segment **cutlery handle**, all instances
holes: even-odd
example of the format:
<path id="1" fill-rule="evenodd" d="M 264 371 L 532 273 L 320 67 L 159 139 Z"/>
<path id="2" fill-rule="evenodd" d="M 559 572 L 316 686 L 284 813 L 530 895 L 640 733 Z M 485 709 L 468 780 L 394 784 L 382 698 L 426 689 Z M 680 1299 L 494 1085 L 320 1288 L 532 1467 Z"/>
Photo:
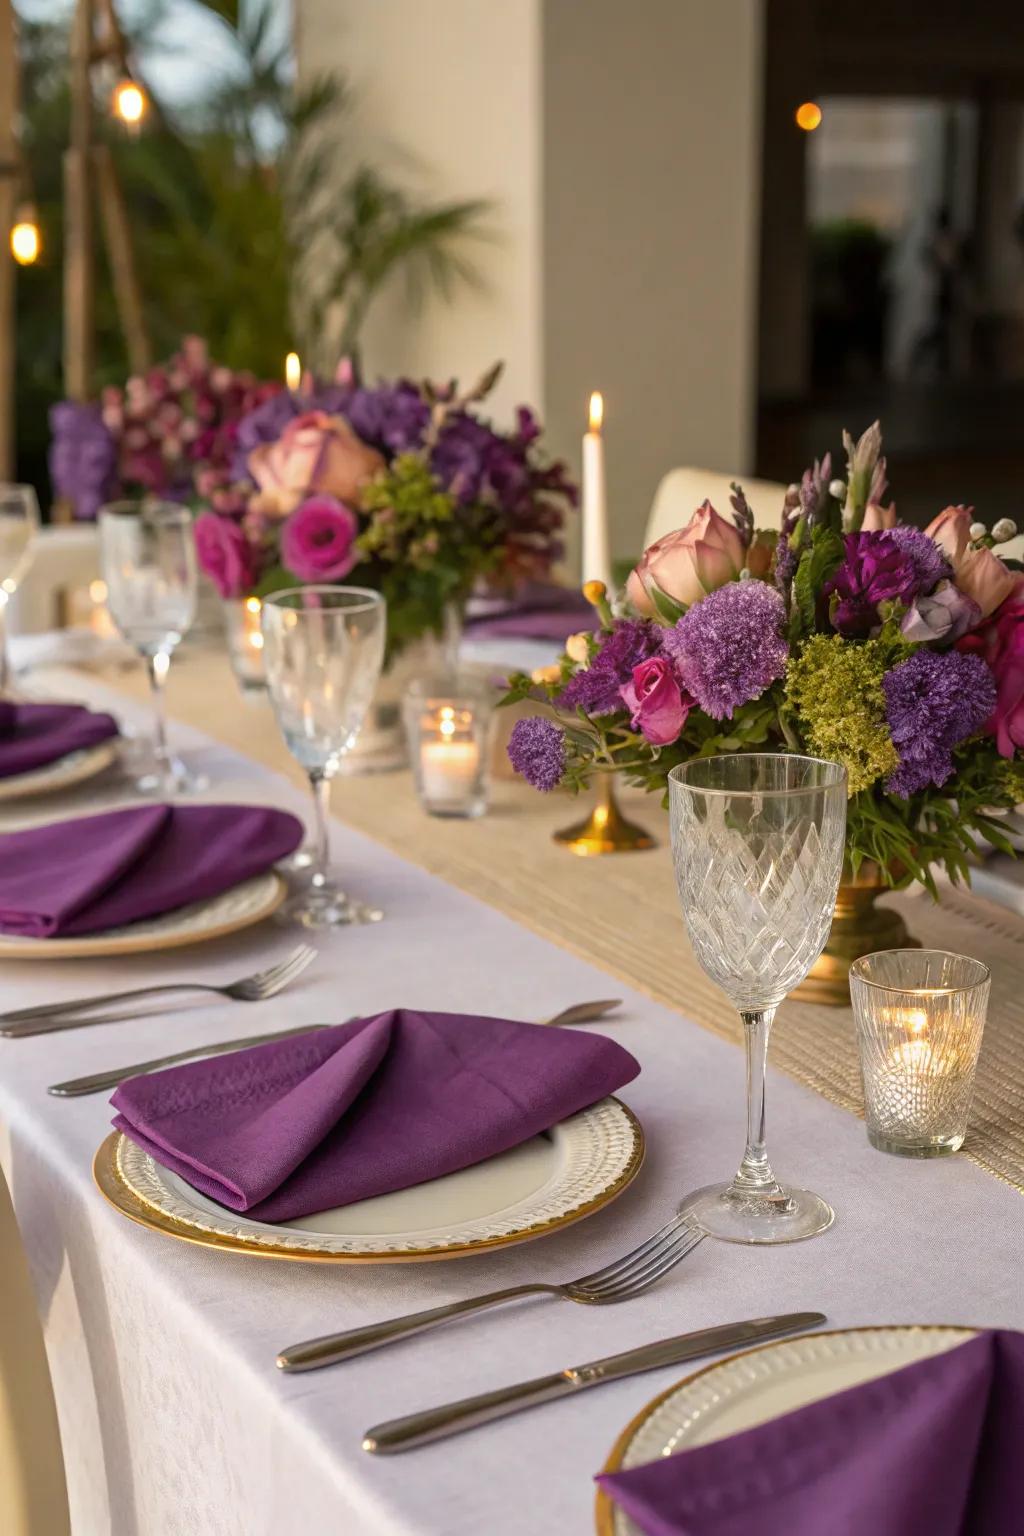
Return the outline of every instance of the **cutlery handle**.
<path id="1" fill-rule="evenodd" d="M 362 1442 L 363 1449 L 375 1454 L 395 1454 L 434 1442 L 569 1394 L 585 1385 L 563 1372 L 463 1399 L 456 1402 L 384 1422 L 369 1429 Z"/>
<path id="2" fill-rule="evenodd" d="M 11 1011 L 0 1016 L 0 1035 L 12 1038 L 49 1032 L 102 1021 L 91 1016 L 90 1010 L 115 1003 L 180 991 L 216 991 L 220 989 L 202 984 L 167 984 L 128 990 L 122 992 Z M 78 1014 L 90 1014 L 79 1019 Z"/>
<path id="3" fill-rule="evenodd" d="M 523 1296 L 540 1293 L 557 1294 L 558 1287 L 537 1283 L 517 1286 L 461 1301 L 405 1315 L 395 1319 L 305 1341 L 288 1347 L 278 1354 L 276 1362 L 280 1369 L 289 1372 L 307 1371 L 338 1363 L 441 1325 L 455 1318 L 486 1309 Z"/>
<path id="4" fill-rule="evenodd" d="M 62 1082 L 49 1086 L 48 1091 L 51 1095 L 62 1097 L 82 1096 L 115 1087 L 128 1078 L 200 1057 L 224 1054 L 295 1035 L 314 1032 L 330 1026 L 320 1025 L 301 1025 L 287 1030 L 271 1032 L 225 1042 L 207 1043 L 143 1062 Z"/>

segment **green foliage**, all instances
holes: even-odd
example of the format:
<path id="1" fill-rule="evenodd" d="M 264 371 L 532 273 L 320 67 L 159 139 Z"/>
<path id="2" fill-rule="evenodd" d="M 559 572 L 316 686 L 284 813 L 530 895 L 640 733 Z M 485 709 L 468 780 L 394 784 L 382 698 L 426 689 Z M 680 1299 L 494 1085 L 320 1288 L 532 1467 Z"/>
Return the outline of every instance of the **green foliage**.
<path id="1" fill-rule="evenodd" d="M 789 639 L 793 642 L 813 633 L 818 626 L 818 605 L 823 586 L 842 562 L 845 553 L 842 535 L 838 528 L 830 525 L 813 527 L 808 540 L 805 533 L 802 551 L 792 583 L 791 609 Z"/>

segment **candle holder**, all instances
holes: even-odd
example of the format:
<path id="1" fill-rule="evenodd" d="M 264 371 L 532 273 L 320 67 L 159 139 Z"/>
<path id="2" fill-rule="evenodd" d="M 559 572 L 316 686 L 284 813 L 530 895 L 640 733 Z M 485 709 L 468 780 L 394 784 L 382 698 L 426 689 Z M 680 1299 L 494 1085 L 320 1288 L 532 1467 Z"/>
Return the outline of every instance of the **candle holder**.
<path id="1" fill-rule="evenodd" d="M 981 962 L 948 952 L 929 950 L 890 950 L 856 959 L 849 976 L 860 1051 L 868 1140 L 879 1150 L 910 1157 L 934 1157 L 957 1151 L 965 1139 L 976 1068 L 988 1004 L 990 973 Z"/>
<path id="2" fill-rule="evenodd" d="M 252 596 L 224 603 L 225 627 L 229 657 L 233 671 L 244 693 L 252 694 L 265 691 L 267 685 L 261 622 L 262 605 L 259 598 Z"/>
<path id="3" fill-rule="evenodd" d="M 450 680 L 420 679 L 411 683 L 404 698 L 404 718 L 417 792 L 424 809 L 433 816 L 456 818 L 477 818 L 486 812 L 488 801 L 488 755 L 491 712 L 489 700 L 483 692 L 463 687 L 453 688 Z"/>
<path id="4" fill-rule="evenodd" d="M 575 854 L 586 857 L 628 851 L 637 851 L 656 847 L 655 839 L 643 828 L 627 819 L 621 812 L 615 794 L 612 773 L 601 773 L 595 785 L 596 797 L 594 806 L 588 818 L 553 833 L 553 839 L 569 848 Z"/>

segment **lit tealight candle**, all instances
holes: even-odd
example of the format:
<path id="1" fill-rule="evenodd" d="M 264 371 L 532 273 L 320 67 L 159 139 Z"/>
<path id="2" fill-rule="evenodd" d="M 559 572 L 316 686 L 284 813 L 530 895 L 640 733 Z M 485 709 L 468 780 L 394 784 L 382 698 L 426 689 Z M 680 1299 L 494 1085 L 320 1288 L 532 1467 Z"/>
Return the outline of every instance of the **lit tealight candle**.
<path id="1" fill-rule="evenodd" d="M 589 429 L 583 438 L 582 477 L 582 582 L 594 580 L 603 582 L 609 593 L 613 590 L 606 492 L 604 447 L 602 434 L 603 412 L 603 397 L 598 391 L 590 396 Z"/>
<path id="2" fill-rule="evenodd" d="M 436 725 L 439 739 L 422 741 L 421 750 L 421 782 L 424 795 L 430 801 L 460 800 L 471 793 L 480 769 L 480 748 L 474 736 L 459 733 L 454 710 L 451 706 L 444 706 L 440 709 Z"/>
<path id="3" fill-rule="evenodd" d="M 894 1053 L 894 1064 L 918 1072 L 931 1070 L 933 1066 L 933 1049 L 926 1035 L 928 1020 L 927 1013 L 922 1008 L 907 1011 L 906 1016 L 899 1021 L 907 1031 L 910 1038 L 900 1044 Z"/>

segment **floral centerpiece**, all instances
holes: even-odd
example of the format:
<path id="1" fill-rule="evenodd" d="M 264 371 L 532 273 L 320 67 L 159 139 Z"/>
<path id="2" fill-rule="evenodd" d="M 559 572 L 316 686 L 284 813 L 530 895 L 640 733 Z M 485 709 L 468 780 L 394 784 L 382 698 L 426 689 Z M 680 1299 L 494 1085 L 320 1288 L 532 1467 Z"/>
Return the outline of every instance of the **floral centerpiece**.
<path id="1" fill-rule="evenodd" d="M 828 454 L 787 491 L 777 531 L 757 531 L 742 489 L 734 484 L 730 519 L 705 502 L 686 527 L 651 545 L 628 580 L 625 611 L 613 613 L 601 584 L 587 594 L 596 605 L 600 627 L 572 637 L 560 664 L 549 672 L 511 678 L 508 699 L 539 701 L 552 713 L 517 721 L 508 750 L 514 767 L 538 789 L 582 788 L 595 772 L 621 772 L 631 783 L 662 791 L 672 766 L 695 756 L 759 749 L 801 752 L 841 761 L 849 775 L 847 850 L 849 879 L 860 880 L 868 867 L 889 887 L 919 881 L 935 894 L 935 867 L 966 880 L 977 839 L 1010 851 L 1000 819 L 1024 797 L 1024 576 L 1019 565 L 995 553 L 1017 530 L 1004 518 L 989 531 L 966 506 L 946 507 L 924 531 L 899 523 L 894 506 L 885 504 L 885 466 L 877 422 L 856 443 L 845 433 L 846 478 L 833 478 Z"/>

